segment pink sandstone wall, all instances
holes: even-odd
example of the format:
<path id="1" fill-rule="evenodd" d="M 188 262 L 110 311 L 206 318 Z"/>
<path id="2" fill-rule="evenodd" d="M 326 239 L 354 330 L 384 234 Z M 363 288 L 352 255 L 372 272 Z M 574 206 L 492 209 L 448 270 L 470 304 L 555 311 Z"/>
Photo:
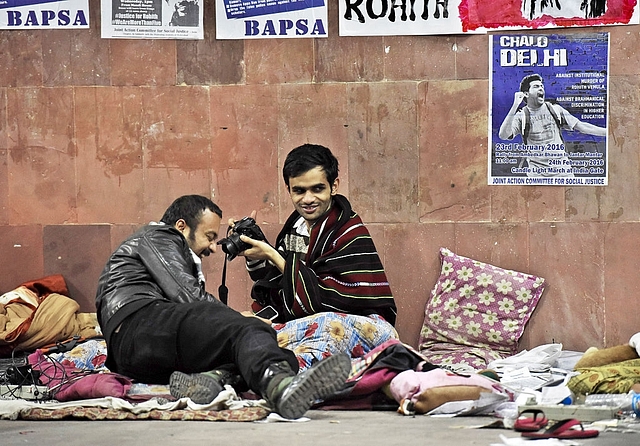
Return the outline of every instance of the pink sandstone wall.
<path id="1" fill-rule="evenodd" d="M 178 195 L 195 192 L 213 197 L 229 217 L 239 218 L 257 208 L 259 224 L 272 239 L 292 209 L 280 176 L 282 160 L 291 148 L 308 141 L 331 147 L 341 160 L 341 189 L 368 224 L 385 263 L 399 309 L 398 328 L 403 341 L 416 346 L 426 300 L 439 272 L 438 250 L 442 245 L 468 257 L 546 277 L 549 284 L 521 342 L 522 349 L 553 341 L 575 350 L 624 342 L 640 328 L 638 314 L 640 239 L 638 120 L 640 104 L 640 25 L 597 28 L 611 33 L 609 187 L 487 187 L 488 37 L 482 35 L 398 37 L 338 37 L 336 1 L 329 1 L 330 35 L 328 39 L 215 41 L 212 0 L 206 0 L 205 41 L 101 40 L 98 0 L 91 0 L 91 30 L 0 31 L 0 293 L 47 274 L 62 273 L 83 311 L 92 311 L 97 279 L 107 257 L 123 238 L 147 221 L 159 219 L 166 206 Z M 249 285 L 241 260 L 229 264 L 230 305 L 238 309 L 247 309 Z M 209 290 L 216 295 L 224 259 L 219 255 L 206 261 Z"/>

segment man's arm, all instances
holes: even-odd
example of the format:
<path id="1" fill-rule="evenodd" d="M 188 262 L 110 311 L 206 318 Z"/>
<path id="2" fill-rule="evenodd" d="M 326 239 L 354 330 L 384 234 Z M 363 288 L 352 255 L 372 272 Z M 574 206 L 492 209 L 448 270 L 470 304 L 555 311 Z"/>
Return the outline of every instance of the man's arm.
<path id="1" fill-rule="evenodd" d="M 250 261 L 263 260 L 269 262 L 277 268 L 281 273 L 284 272 L 285 264 L 285 260 L 279 252 L 267 242 L 256 240 L 244 235 L 240 235 L 240 240 L 252 246 L 240 254 Z"/>
<path id="2" fill-rule="evenodd" d="M 579 120 L 574 129 L 582 133 L 597 136 L 607 136 L 607 129 L 602 127 L 597 126 L 590 123 L 584 122 Z"/>
<path id="3" fill-rule="evenodd" d="M 519 105 L 522 101 L 524 97 L 524 93 L 519 91 L 514 94 L 514 100 L 512 105 L 500 127 L 498 136 L 503 140 L 510 139 L 514 136 L 512 132 L 513 121 L 516 115 Z"/>

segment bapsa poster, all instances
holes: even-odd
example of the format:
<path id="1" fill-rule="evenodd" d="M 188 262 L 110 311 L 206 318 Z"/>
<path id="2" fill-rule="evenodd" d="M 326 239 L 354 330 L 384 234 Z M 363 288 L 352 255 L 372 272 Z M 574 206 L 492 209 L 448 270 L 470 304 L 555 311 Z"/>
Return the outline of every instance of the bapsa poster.
<path id="1" fill-rule="evenodd" d="M 90 28 L 88 0 L 61 0 L 57 1 L 47 0 L 0 0 L 0 29 L 17 30 L 52 29 Z"/>
<path id="2" fill-rule="evenodd" d="M 216 39 L 254 39 L 277 38 L 328 38 L 327 6 L 324 0 L 216 0 Z"/>

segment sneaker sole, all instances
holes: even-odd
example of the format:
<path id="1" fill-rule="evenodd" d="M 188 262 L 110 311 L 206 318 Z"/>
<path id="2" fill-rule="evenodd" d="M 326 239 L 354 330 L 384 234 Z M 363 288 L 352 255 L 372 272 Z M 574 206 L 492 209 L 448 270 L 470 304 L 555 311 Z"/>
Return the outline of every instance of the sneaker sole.
<path id="1" fill-rule="evenodd" d="M 199 374 L 187 374 L 175 371 L 170 375 L 170 391 L 171 395 L 177 398 L 190 398 L 195 404 L 207 404 L 214 400 L 223 389 L 218 382 L 214 379 L 205 375 Z"/>
<path id="2" fill-rule="evenodd" d="M 277 413 L 287 419 L 298 419 L 318 400 L 325 399 L 343 388 L 351 368 L 351 362 L 349 356 L 345 354 L 341 354 L 328 357 L 300 374 L 296 377 L 285 391 L 277 405 Z"/>

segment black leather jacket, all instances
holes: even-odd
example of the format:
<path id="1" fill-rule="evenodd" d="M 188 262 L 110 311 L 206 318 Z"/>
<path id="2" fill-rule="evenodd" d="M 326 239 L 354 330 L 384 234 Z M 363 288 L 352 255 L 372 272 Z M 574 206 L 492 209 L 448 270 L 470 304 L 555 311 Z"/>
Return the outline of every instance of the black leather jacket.
<path id="1" fill-rule="evenodd" d="M 198 278 L 198 271 L 189 247 L 183 235 L 173 227 L 165 224 L 151 224 L 142 228 L 122 243 L 109 259 L 99 279 L 96 298 L 97 316 L 105 338 L 109 340 L 112 332 L 126 317 L 157 298 L 178 303 L 198 301 L 211 301 L 223 305 L 220 301 L 206 291 Z"/>

